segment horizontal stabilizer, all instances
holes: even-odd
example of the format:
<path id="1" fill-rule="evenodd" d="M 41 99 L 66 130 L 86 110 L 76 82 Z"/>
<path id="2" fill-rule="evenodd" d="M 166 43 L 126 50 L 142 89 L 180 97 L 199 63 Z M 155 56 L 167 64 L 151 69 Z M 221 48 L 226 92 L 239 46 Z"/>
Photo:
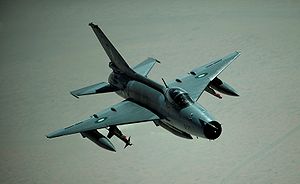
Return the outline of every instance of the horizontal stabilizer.
<path id="1" fill-rule="evenodd" d="M 105 82 L 103 82 L 89 86 L 76 90 L 70 92 L 74 97 L 79 98 L 79 96 L 95 94 L 102 93 L 113 92 L 117 90 L 116 88 Z"/>
<path id="2" fill-rule="evenodd" d="M 155 63 L 159 63 L 161 62 L 153 58 L 149 58 L 145 60 L 133 68 L 133 70 L 143 76 L 147 77 L 147 76 L 155 64 Z"/>

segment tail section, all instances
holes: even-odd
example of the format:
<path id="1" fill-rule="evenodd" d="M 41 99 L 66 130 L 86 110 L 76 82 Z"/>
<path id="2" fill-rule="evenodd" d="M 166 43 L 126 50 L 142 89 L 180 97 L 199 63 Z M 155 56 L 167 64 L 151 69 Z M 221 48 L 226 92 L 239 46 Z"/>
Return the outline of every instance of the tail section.
<path id="1" fill-rule="evenodd" d="M 129 146 L 130 146 L 134 145 L 130 142 L 131 137 L 129 137 L 126 142 L 124 148 L 124 149 Z"/>
<path id="2" fill-rule="evenodd" d="M 138 72 L 136 72 L 132 69 L 129 66 L 109 40 L 98 26 L 92 23 L 89 24 L 93 30 L 109 58 L 110 58 L 111 62 L 109 64 L 110 68 L 112 68 L 115 74 L 124 74 L 130 78 L 145 84 L 153 88 L 162 93 L 164 93 L 165 89 L 164 86 L 161 85 L 147 78 L 146 77 L 148 73 L 151 69 L 154 64 L 153 59 L 149 59 L 145 61 L 139 65 L 134 69 Z M 157 60 L 154 61 L 158 62 Z"/>
<path id="3" fill-rule="evenodd" d="M 129 67 L 129 66 L 120 54 L 106 36 L 98 26 L 92 23 L 89 23 L 89 25 L 93 30 L 101 44 L 105 51 L 111 61 L 110 66 L 116 73 L 124 73 L 128 74 L 131 73 L 131 74 L 135 72 Z"/>

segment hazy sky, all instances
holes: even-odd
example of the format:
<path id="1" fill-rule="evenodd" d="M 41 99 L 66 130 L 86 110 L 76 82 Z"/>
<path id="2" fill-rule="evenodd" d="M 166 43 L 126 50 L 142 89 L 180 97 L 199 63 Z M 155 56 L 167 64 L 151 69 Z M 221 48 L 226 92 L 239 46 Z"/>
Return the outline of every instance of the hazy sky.
<path id="1" fill-rule="evenodd" d="M 225 1 L 120 1 L 106 1 L 0 1 L 0 44 L 1 58 L 0 77 L 1 81 L 0 102 L 1 107 L 0 126 L 0 154 L 1 158 L 0 183 L 100 183 L 230 183 L 283 183 L 296 184 L 300 182 L 300 107 L 299 61 L 300 55 L 300 1 Z M 134 146 L 123 151 L 123 143 L 117 139 L 112 139 L 118 153 L 107 152 L 79 135 L 75 135 L 49 140 L 45 138 L 46 133 L 82 120 L 112 104 L 119 102 L 121 98 L 114 94 L 98 95 L 76 99 L 70 95 L 69 91 L 94 83 L 106 80 L 111 71 L 108 67 L 108 59 L 88 24 L 92 21 L 100 26 L 118 49 L 129 64 L 133 66 L 148 57 L 154 57 L 163 62 L 155 67 L 148 77 L 160 82 L 161 77 L 170 80 L 191 69 L 222 57 L 236 49 L 243 53 L 220 77 L 237 89 L 240 94 L 239 98 L 225 97 L 221 100 L 204 93 L 199 102 L 209 110 L 223 126 L 223 133 L 216 141 L 208 141 L 203 139 L 185 140 L 173 135 L 150 122 L 126 127 L 124 133 L 131 136 Z"/>

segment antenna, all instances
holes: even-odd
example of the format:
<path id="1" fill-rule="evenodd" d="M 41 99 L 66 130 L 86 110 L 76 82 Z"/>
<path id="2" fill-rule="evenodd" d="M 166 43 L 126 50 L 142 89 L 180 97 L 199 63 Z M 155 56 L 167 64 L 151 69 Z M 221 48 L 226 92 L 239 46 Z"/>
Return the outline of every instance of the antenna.
<path id="1" fill-rule="evenodd" d="M 162 80 L 166 88 L 169 88 L 166 83 L 164 79 L 162 77 Z"/>

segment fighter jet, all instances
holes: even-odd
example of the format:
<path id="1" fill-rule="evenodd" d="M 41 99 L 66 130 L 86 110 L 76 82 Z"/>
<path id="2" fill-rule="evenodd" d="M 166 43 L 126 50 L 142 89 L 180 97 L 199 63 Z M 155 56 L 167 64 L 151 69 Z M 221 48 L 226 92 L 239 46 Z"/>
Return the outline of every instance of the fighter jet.
<path id="1" fill-rule="evenodd" d="M 228 84 L 216 77 L 241 54 L 236 51 L 222 58 L 200 67 L 195 68 L 184 74 L 172 81 L 166 82 L 162 79 L 163 85 L 152 80 L 147 77 L 150 71 L 156 63 L 161 63 L 157 59 L 151 58 L 146 59 L 135 67 L 131 68 L 102 31 L 97 25 L 90 23 L 89 26 L 91 27 L 110 60 L 109 66 L 112 70 L 107 82 L 102 82 L 76 90 L 70 92 L 76 98 L 85 95 L 114 92 L 125 99 L 124 100 L 103 110 L 103 111 L 94 114 L 89 118 L 79 122 L 68 127 L 57 130 L 47 135 L 47 138 L 51 138 L 78 133 L 92 141 L 99 146 L 107 150 L 116 151 L 115 147 L 110 140 L 111 137 L 116 136 L 125 143 L 125 147 L 132 145 L 129 138 L 122 133 L 118 126 L 123 125 L 153 121 L 155 125 L 163 128 L 177 136 L 188 139 L 193 139 L 192 135 L 196 137 L 200 137 L 211 140 L 217 139 L 221 135 L 222 129 L 221 124 L 202 106 L 197 101 L 204 91 L 205 91 L 218 98 L 223 98 L 217 91 L 224 94 L 232 96 L 238 96 L 237 92 Z M 97 129 L 108 129 L 107 137 L 100 133 Z"/>

